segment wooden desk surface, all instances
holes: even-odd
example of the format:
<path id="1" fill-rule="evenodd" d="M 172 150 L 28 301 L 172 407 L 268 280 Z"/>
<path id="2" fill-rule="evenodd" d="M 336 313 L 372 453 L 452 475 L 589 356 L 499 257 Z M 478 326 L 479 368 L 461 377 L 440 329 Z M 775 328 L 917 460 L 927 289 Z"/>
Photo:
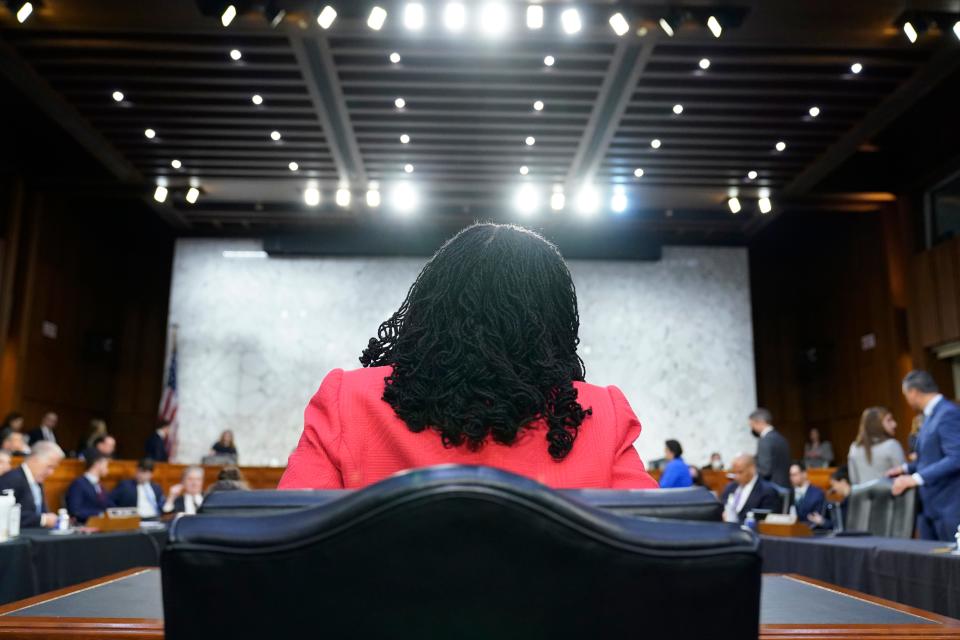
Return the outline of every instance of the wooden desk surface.
<path id="1" fill-rule="evenodd" d="M 764 576 L 761 604 L 760 638 L 764 640 L 800 639 L 843 640 L 857 639 L 960 638 L 960 621 L 795 575 L 768 574 Z M 118 638 L 163 639 L 163 625 L 159 569 L 154 568 L 138 568 L 0 607 L 0 637 L 59 639 Z M 807 622 L 812 617 L 820 622 Z"/>

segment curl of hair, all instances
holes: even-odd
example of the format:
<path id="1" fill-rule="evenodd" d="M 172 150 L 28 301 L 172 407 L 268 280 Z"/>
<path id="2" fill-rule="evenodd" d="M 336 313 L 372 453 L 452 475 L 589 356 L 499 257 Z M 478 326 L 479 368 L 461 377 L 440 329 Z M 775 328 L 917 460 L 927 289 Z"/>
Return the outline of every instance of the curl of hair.
<path id="1" fill-rule="evenodd" d="M 415 434 L 429 428 L 438 432 L 445 446 L 479 450 L 489 438 L 500 444 L 513 445 L 521 431 L 545 422 L 548 453 L 558 462 L 570 453 L 584 418 L 592 412 L 579 404 L 573 382 L 585 380 L 584 364 L 576 352 L 579 326 L 576 292 L 569 272 L 557 248 L 538 234 L 514 225 L 474 224 L 450 239 L 424 267 L 398 310 L 381 325 L 360 358 L 362 366 L 392 366 L 382 397 Z"/>

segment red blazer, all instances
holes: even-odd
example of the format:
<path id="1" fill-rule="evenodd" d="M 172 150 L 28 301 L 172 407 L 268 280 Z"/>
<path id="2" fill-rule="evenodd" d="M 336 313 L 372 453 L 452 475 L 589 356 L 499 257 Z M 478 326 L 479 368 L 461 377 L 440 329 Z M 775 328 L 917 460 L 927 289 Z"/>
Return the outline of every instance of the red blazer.
<path id="1" fill-rule="evenodd" d="M 522 431 L 513 445 L 507 446 L 488 441 L 479 451 L 471 452 L 465 447 L 445 448 L 438 433 L 429 429 L 414 434 L 382 398 L 385 377 L 390 374 L 390 367 L 373 367 L 348 371 L 336 369 L 329 373 L 306 408 L 304 430 L 279 484 L 279 489 L 323 489 L 364 487 L 407 469 L 449 463 L 491 466 L 528 477 L 555 488 L 657 488 L 657 482 L 648 474 L 633 444 L 641 432 L 641 425 L 621 391 L 616 386 L 600 387 L 581 382 L 574 383 L 581 406 L 592 408 L 593 413 L 585 418 L 571 452 L 559 463 L 548 454 L 544 424 Z"/>

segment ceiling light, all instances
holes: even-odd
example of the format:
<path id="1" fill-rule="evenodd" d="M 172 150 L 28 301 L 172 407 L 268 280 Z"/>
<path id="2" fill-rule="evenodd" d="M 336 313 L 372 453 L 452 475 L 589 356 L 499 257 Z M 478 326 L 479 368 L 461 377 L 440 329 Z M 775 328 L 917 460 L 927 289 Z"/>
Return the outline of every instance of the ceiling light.
<path id="1" fill-rule="evenodd" d="M 650 145 L 653 149 L 659 149 L 661 146 L 661 141 L 658 139 L 655 139 L 651 140 Z"/>
<path id="2" fill-rule="evenodd" d="M 808 111 L 810 117 L 815 118 L 819 116 L 820 112 L 820 108 L 816 106 L 812 106 Z"/>
<path id="3" fill-rule="evenodd" d="M 443 21 L 446 28 L 453 32 L 459 32 L 464 29 L 466 22 L 466 11 L 462 2 L 448 2 L 444 8 L 443 15 Z"/>
<path id="4" fill-rule="evenodd" d="M 313 186 L 309 186 L 304 191 L 304 201 L 306 205 L 311 206 L 317 206 L 320 202 L 320 193 L 319 189 Z"/>
<path id="5" fill-rule="evenodd" d="M 194 187 L 190 187 L 186 193 L 185 200 L 190 204 L 194 204 L 197 202 L 200 192 L 198 188 Z"/>
<path id="6" fill-rule="evenodd" d="M 317 20 L 318 25 L 325 30 L 330 28 L 338 15 L 336 10 L 331 5 L 326 5 L 319 14 Z"/>
<path id="7" fill-rule="evenodd" d="M 753 170 L 752 170 L 747 173 L 747 178 L 750 180 L 755 180 L 758 176 L 758 175 L 757 171 Z"/>
<path id="8" fill-rule="evenodd" d="M 533 136 L 529 136 L 525 138 L 525 144 L 528 146 L 533 146 L 535 143 L 535 139 Z"/>
<path id="9" fill-rule="evenodd" d="M 903 25 L 903 31 L 906 36 L 911 43 L 915 43 L 918 38 L 918 31 L 910 21 L 905 21 Z"/>
<path id="10" fill-rule="evenodd" d="M 405 108 L 406 104 L 405 100 L 401 97 L 397 97 L 394 102 L 395 106 L 397 109 L 401 109 Z"/>
<path id="11" fill-rule="evenodd" d="M 710 67 L 711 63 L 711 62 L 708 58 L 704 58 L 699 61 L 699 65 L 700 69 L 705 70 L 706 70 Z"/>
<path id="12" fill-rule="evenodd" d="M 379 6 L 374 6 L 371 10 L 367 22 L 368 27 L 378 32 L 383 26 L 387 17 L 387 13 L 386 10 Z"/>
<path id="13" fill-rule="evenodd" d="M 410 30 L 419 30 L 423 28 L 425 21 L 424 8 L 421 3 L 409 3 L 405 5 L 403 15 L 403 22 L 405 27 Z"/>
<path id="14" fill-rule="evenodd" d="M 231 4 L 226 7 L 221 16 L 221 22 L 224 27 L 228 27 L 237 15 L 237 11 L 235 6 Z"/>
<path id="15" fill-rule="evenodd" d="M 237 61 L 241 60 L 242 56 L 242 54 L 240 50 L 236 49 L 232 49 L 229 53 L 230 58 L 235 61 Z"/>
<path id="16" fill-rule="evenodd" d="M 403 168 L 405 173 L 411 173 L 414 171 L 414 167 L 412 164 L 408 163 L 406 164 L 405 164 Z"/>
<path id="17" fill-rule="evenodd" d="M 537 211 L 540 205 L 540 197 L 536 188 L 530 184 L 525 184 L 518 190 L 515 200 L 515 206 L 518 211 L 525 214 L 531 214 Z"/>
<path id="18" fill-rule="evenodd" d="M 500 35 L 506 31 L 508 27 L 508 15 L 506 7 L 501 2 L 488 2 L 481 8 L 480 23 L 481 30 L 485 35 L 492 36 L 496 36 Z"/>
<path id="19" fill-rule="evenodd" d="M 955 35 L 959 40 L 960 38 L 960 20 L 956 21 L 958 22 L 955 22 L 952 29 Z"/>
<path id="20" fill-rule="evenodd" d="M 281 139 L 281 135 L 279 131 L 272 131 L 270 134 L 270 138 L 274 141 L 278 141 Z"/>
<path id="21" fill-rule="evenodd" d="M 381 202 L 381 198 L 379 190 L 371 188 L 366 193 L 366 203 L 368 207 L 375 208 L 380 206 Z"/>
<path id="22" fill-rule="evenodd" d="M 609 20 L 609 23 L 614 31 L 619 36 L 624 36 L 629 30 L 629 24 L 623 14 L 618 12 L 612 15 Z"/>
<path id="23" fill-rule="evenodd" d="M 350 205 L 351 197 L 351 191 L 346 188 L 340 188 L 336 191 L 335 200 L 336 204 L 341 207 L 347 207 Z"/>
<path id="24" fill-rule="evenodd" d="M 573 34 L 579 32 L 582 27 L 582 23 L 579 11 L 576 9 L 572 8 L 563 11 L 561 14 L 561 22 L 564 32 L 568 34 Z"/>
<path id="25" fill-rule="evenodd" d="M 597 192 L 592 186 L 586 185 L 578 193 L 576 199 L 576 207 L 578 212 L 582 215 L 591 215 L 596 212 L 599 207 L 599 198 Z"/>
<path id="26" fill-rule="evenodd" d="M 735 196 L 728 199 L 728 206 L 730 210 L 733 214 L 740 212 L 741 208 L 740 200 Z"/>
<path id="27" fill-rule="evenodd" d="M 158 185 L 155 190 L 153 197 L 156 202 L 163 203 L 167 199 L 168 191 L 166 187 Z"/>
<path id="28" fill-rule="evenodd" d="M 628 203 L 628 199 L 624 189 L 621 185 L 614 188 L 614 192 L 610 202 L 611 210 L 617 213 L 622 213 L 627 209 Z"/>
<path id="29" fill-rule="evenodd" d="M 299 165 L 296 161 L 291 161 L 288 165 L 288 167 L 291 172 L 295 172 L 299 170 Z"/>
<path id="30" fill-rule="evenodd" d="M 543 61 L 545 66 L 551 67 L 555 64 L 555 60 L 554 56 L 550 55 L 546 55 L 548 56 L 545 56 Z"/>
<path id="31" fill-rule="evenodd" d="M 182 166 L 182 162 L 178 159 L 175 159 L 171 160 L 171 167 L 175 169 L 180 169 Z"/>
<path id="32" fill-rule="evenodd" d="M 644 171 L 642 168 L 638 168 L 634 170 L 633 174 L 636 178 L 640 178 L 644 175 Z"/>
<path id="33" fill-rule="evenodd" d="M 268 0 L 263 9 L 265 17 L 272 28 L 276 28 L 282 22 L 286 15 L 286 10 L 278 8 L 274 0 Z"/>
<path id="34" fill-rule="evenodd" d="M 722 31 L 722 26 L 714 15 L 710 15 L 707 21 L 707 25 L 712 34 L 717 38 L 720 38 Z"/>
<path id="35" fill-rule="evenodd" d="M 413 187 L 407 182 L 401 182 L 394 187 L 391 196 L 391 202 L 393 207 L 398 211 L 402 213 L 407 213 L 411 211 L 416 207 L 418 199 L 417 194 Z"/>
<path id="36" fill-rule="evenodd" d="M 538 100 L 536 101 L 535 101 L 533 105 L 533 109 L 536 111 L 542 111 L 544 108 L 544 104 L 542 101 Z"/>
<path id="37" fill-rule="evenodd" d="M 551 209 L 558 211 L 562 210 L 565 205 L 565 194 L 561 191 L 556 191 L 551 194 L 550 203 Z"/>
<path id="38" fill-rule="evenodd" d="M 529 171 L 529 169 L 526 165 L 519 167 L 519 173 L 524 176 L 528 175 Z"/>
<path id="39" fill-rule="evenodd" d="M 154 139 L 156 135 L 156 133 L 153 129 L 149 128 L 147 128 L 144 132 L 145 137 L 149 139 Z"/>
<path id="40" fill-rule="evenodd" d="M 769 197 L 762 197 L 758 199 L 758 207 L 761 213 L 765 214 L 769 213 L 772 209 L 772 205 L 771 201 Z"/>
<path id="41" fill-rule="evenodd" d="M 222 252 L 222 257 L 229 259 L 257 259 L 268 258 L 269 256 L 266 251 L 258 250 L 226 250 Z"/>
<path id="42" fill-rule="evenodd" d="M 122 102 L 124 99 L 124 94 L 119 91 L 115 91 L 112 93 L 112 97 L 115 102 Z"/>
<path id="43" fill-rule="evenodd" d="M 22 24 L 29 18 L 32 13 L 34 8 L 32 2 L 26 2 L 17 10 L 16 15 L 17 21 Z"/>
<path id="44" fill-rule="evenodd" d="M 660 18 L 659 25 L 664 32 L 667 36 L 672 37 L 675 35 L 675 29 L 679 26 L 675 20 L 669 20 L 666 18 Z"/>
<path id="45" fill-rule="evenodd" d="M 263 97 L 258 94 L 254 94 L 251 98 L 252 103 L 255 105 L 261 105 L 263 102 Z"/>
<path id="46" fill-rule="evenodd" d="M 398 64 L 401 60 L 401 55 L 397 52 L 392 52 L 389 57 L 390 62 L 394 64 Z"/>
<path id="47" fill-rule="evenodd" d="M 541 29 L 544 23 L 544 16 L 543 7 L 539 5 L 530 5 L 527 7 L 526 18 L 526 22 L 528 29 L 534 30 Z"/>
<path id="48" fill-rule="evenodd" d="M 862 72 L 863 66 L 860 62 L 856 62 L 851 65 L 850 69 L 853 74 L 858 74 Z"/>
<path id="49" fill-rule="evenodd" d="M 782 141 L 778 141 L 775 146 L 775 149 L 779 152 L 783 152 L 786 148 L 786 143 Z"/>
<path id="50" fill-rule="evenodd" d="M 684 107 L 680 104 L 675 104 L 672 109 L 673 113 L 677 115 L 678 115 L 682 114 Z"/>
<path id="51" fill-rule="evenodd" d="M 400 137 L 400 142 L 403 144 L 408 144 L 410 141 L 410 136 L 406 134 L 402 134 Z"/>

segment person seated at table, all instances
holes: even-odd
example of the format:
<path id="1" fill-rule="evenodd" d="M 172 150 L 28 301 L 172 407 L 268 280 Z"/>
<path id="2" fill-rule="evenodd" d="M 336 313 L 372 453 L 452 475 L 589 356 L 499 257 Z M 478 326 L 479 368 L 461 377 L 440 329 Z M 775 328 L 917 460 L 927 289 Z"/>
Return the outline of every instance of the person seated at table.
<path id="1" fill-rule="evenodd" d="M 85 459 L 85 473 L 76 479 L 70 484 L 66 493 L 65 501 L 68 512 L 78 524 L 84 524 L 90 517 L 102 514 L 110 505 L 108 494 L 102 486 L 102 479 L 109 473 L 109 457 L 97 453 L 93 453 Z"/>
<path id="2" fill-rule="evenodd" d="M 99 457 L 112 458 L 116 449 L 116 441 L 114 437 L 109 435 L 102 435 L 94 439 L 92 446 L 80 454 L 80 458 L 85 460 L 94 457 Z"/>
<path id="3" fill-rule="evenodd" d="M 21 433 L 16 431 L 9 432 L 0 445 L 0 449 L 7 452 L 12 456 L 25 456 L 30 454 L 30 447 L 27 445 L 25 436 Z"/>
<path id="4" fill-rule="evenodd" d="M 691 480 L 693 486 L 706 486 L 700 469 L 693 465 L 689 465 L 688 468 Z"/>
<path id="5" fill-rule="evenodd" d="M 42 527 L 53 527 L 56 523 L 57 515 L 47 511 L 43 487 L 43 482 L 50 476 L 65 457 L 63 450 L 53 442 L 45 441 L 38 441 L 20 466 L 0 476 L 0 491 L 13 489 L 15 499 L 21 506 L 21 528 Z"/>
<path id="6" fill-rule="evenodd" d="M 818 487 L 810 484 L 805 462 L 799 461 L 792 464 L 790 468 L 790 477 L 792 488 L 791 503 L 796 510 L 798 522 L 809 522 L 808 516 L 812 513 L 823 513 L 826 500 L 825 493 Z"/>
<path id="7" fill-rule="evenodd" d="M 11 470 L 12 466 L 12 458 L 10 453 L 4 450 L 0 450 L 0 476 L 1 476 Z"/>
<path id="8" fill-rule="evenodd" d="M 579 320 L 576 292 L 571 275 L 557 247 L 538 234 L 515 225 L 482 223 L 468 227 L 446 242 L 424 266 L 398 310 L 382 324 L 361 355 L 362 370 L 331 370 L 307 406 L 302 434 L 279 484 L 280 489 L 362 488 L 406 469 L 449 463 L 491 466 L 522 475 L 552 487 L 641 489 L 658 487 L 647 473 L 634 445 L 642 427 L 623 393 L 617 387 L 586 384 L 584 365 L 577 353 Z"/>
<path id="9" fill-rule="evenodd" d="M 107 426 L 105 421 L 101 419 L 94 419 L 90 421 L 88 431 L 78 442 L 76 453 L 78 457 L 84 452 L 92 448 L 99 437 L 104 436 L 108 434 Z"/>
<path id="10" fill-rule="evenodd" d="M 0 425 L 0 441 L 4 440 L 9 433 L 14 432 L 23 432 L 24 419 L 23 415 L 18 412 L 9 412 Z"/>
<path id="11" fill-rule="evenodd" d="M 808 468 L 824 468 L 829 467 L 834 458 L 833 447 L 829 441 L 823 441 L 818 428 L 814 427 L 809 430 L 808 435 L 808 439 L 805 443 L 804 450 L 804 462 Z"/>
<path id="12" fill-rule="evenodd" d="M 221 469 L 216 480 L 205 492 L 205 496 L 217 491 L 244 490 L 249 490 L 250 488 L 238 467 L 232 465 L 228 465 Z"/>
<path id="13" fill-rule="evenodd" d="M 156 462 L 168 462 L 168 453 L 167 444 L 172 423 L 168 420 L 161 420 L 158 425 L 157 429 L 150 435 L 145 444 L 145 457 L 150 458 Z"/>
<path id="14" fill-rule="evenodd" d="M 719 452 L 713 452 L 710 457 L 708 464 L 704 465 L 701 470 L 722 470 L 724 467 L 722 457 Z"/>
<path id="15" fill-rule="evenodd" d="M 209 455 L 214 456 L 214 455 L 233 456 L 236 460 L 237 454 L 237 449 L 235 445 L 234 435 L 232 430 L 224 430 L 221 434 L 217 442 L 212 445 Z"/>
<path id="16" fill-rule="evenodd" d="M 734 460 L 731 466 L 732 473 L 734 480 L 728 484 L 721 495 L 721 502 L 724 506 L 723 516 L 725 521 L 743 523 L 749 511 L 766 510 L 775 513 L 782 511 L 782 501 L 779 494 L 773 484 L 759 477 L 754 456 L 749 454 L 740 454 Z"/>
<path id="17" fill-rule="evenodd" d="M 692 486 L 692 479 L 687 465 L 682 456 L 683 451 L 680 443 L 676 440 L 670 439 L 665 442 L 664 458 L 668 461 L 659 480 L 660 488 L 682 488 Z"/>
<path id="18" fill-rule="evenodd" d="M 902 446 L 895 437 L 897 424 L 890 410 L 883 407 L 870 407 L 862 413 L 858 435 L 849 450 L 847 464 L 851 482 L 856 485 L 884 478 L 889 469 L 902 465 L 906 459 Z"/>
<path id="19" fill-rule="evenodd" d="M 185 469 L 180 483 L 171 488 L 163 507 L 163 513 L 175 513 L 196 514 L 203 501 L 203 489 L 204 471 L 202 467 L 196 466 L 190 466 Z"/>
<path id="20" fill-rule="evenodd" d="M 826 503 L 822 512 L 813 512 L 809 514 L 807 519 L 819 529 L 831 529 L 837 531 L 845 530 L 850 495 L 852 494 L 853 487 L 851 483 L 847 466 L 844 465 L 836 469 L 831 475 L 829 480 L 831 487 L 829 497 L 834 501 Z"/>
<path id="21" fill-rule="evenodd" d="M 120 481 L 110 495 L 110 502 L 117 507 L 136 507 L 138 514 L 141 518 L 153 518 L 159 516 L 165 501 L 160 485 L 152 481 L 154 469 L 154 460 L 145 457 L 138 462 L 134 478 L 130 478 Z"/>

